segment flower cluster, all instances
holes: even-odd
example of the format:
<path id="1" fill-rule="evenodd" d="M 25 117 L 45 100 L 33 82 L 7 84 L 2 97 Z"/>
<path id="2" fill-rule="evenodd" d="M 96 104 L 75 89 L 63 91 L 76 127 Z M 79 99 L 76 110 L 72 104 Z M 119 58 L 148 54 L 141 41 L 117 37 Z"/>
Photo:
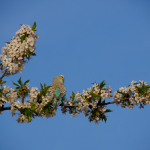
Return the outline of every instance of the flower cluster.
<path id="1" fill-rule="evenodd" d="M 112 91 L 111 87 L 109 86 L 108 88 L 104 87 L 105 83 L 103 80 L 100 84 L 94 83 L 93 82 L 93 87 L 86 90 L 87 91 L 83 90 L 83 93 L 77 92 L 76 96 L 73 92 L 71 98 L 72 98 L 69 102 L 68 99 L 65 103 L 71 106 L 77 105 L 76 106 L 78 107 L 70 107 L 68 108 L 62 107 L 62 112 L 66 114 L 66 113 L 68 110 L 70 115 L 71 113 L 73 117 L 82 112 L 82 110 L 85 116 L 89 116 L 89 121 L 95 121 L 96 124 L 98 124 L 98 121 L 102 119 L 103 121 L 103 118 L 106 122 L 106 118 L 105 114 L 106 112 L 110 112 L 112 110 L 107 109 L 106 111 L 106 106 L 102 105 L 102 103 L 105 103 L 105 99 L 108 98 L 112 97 L 111 91 Z M 102 100 L 103 98 L 103 102 Z"/>
<path id="2" fill-rule="evenodd" d="M 20 71 L 20 72 L 23 70 L 25 61 L 25 56 L 28 60 L 29 59 L 31 55 L 35 55 L 34 51 L 36 47 L 35 43 L 37 38 L 38 38 L 37 34 L 34 33 L 36 25 L 35 22 L 32 28 L 28 25 L 22 25 L 20 29 L 16 32 L 16 37 L 13 37 L 10 42 L 7 42 L 6 47 L 5 45 L 2 49 L 2 55 L 0 56 L 1 62 L 1 68 L 0 68 L 2 73 L 4 73 L 4 69 L 6 70 L 7 68 L 7 76 L 10 75 L 14 74 Z"/>
<path id="3" fill-rule="evenodd" d="M 133 81 L 130 83 L 132 84 L 127 87 L 121 87 L 119 90 L 114 92 L 114 96 L 113 98 L 117 105 L 119 104 L 122 106 L 120 107 L 132 109 L 135 106 L 133 105 L 137 105 L 140 104 L 140 108 L 143 108 L 145 104 L 150 104 L 150 86 L 147 85 L 145 81 L 139 80 L 139 84 L 137 81 Z"/>
<path id="4" fill-rule="evenodd" d="M 34 118 L 36 116 L 40 116 L 44 118 L 47 117 L 52 117 L 57 114 L 56 113 L 57 108 L 53 108 L 53 96 L 51 92 L 50 94 L 50 86 L 45 87 L 47 86 L 45 85 L 39 92 L 38 88 L 34 87 L 33 86 L 30 90 L 29 87 L 29 80 L 28 80 L 23 84 L 20 77 L 20 79 L 18 81 L 19 84 L 17 84 L 13 82 L 13 84 L 17 86 L 17 87 L 13 89 L 11 88 L 10 90 L 8 86 L 1 87 L 0 91 L 4 91 L 0 93 L 2 94 L 0 101 L 0 106 L 1 108 L 4 103 L 10 103 L 11 108 L 10 111 L 14 116 L 17 111 L 21 112 L 17 120 L 18 122 L 22 122 L 22 123 L 31 121 L 32 117 Z M 26 102 L 22 101 L 22 103 L 20 100 L 23 96 L 20 96 L 20 93 L 23 94 L 24 98 L 28 96 L 29 97 Z M 45 94 L 42 92 L 45 91 Z"/>

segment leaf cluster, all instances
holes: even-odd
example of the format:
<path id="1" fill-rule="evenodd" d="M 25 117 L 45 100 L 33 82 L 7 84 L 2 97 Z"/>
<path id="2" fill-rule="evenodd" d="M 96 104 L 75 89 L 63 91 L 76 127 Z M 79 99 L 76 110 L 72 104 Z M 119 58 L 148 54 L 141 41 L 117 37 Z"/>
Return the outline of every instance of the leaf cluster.
<path id="1" fill-rule="evenodd" d="M 143 94 L 147 93 L 147 91 L 150 87 L 149 85 L 144 85 L 144 84 L 143 82 L 142 87 L 135 86 L 135 87 L 138 91 L 139 96 L 141 96 Z"/>
<path id="2" fill-rule="evenodd" d="M 40 92 L 37 96 L 37 100 L 40 104 L 42 101 L 42 96 L 47 96 L 45 95 L 49 93 L 49 88 L 52 86 L 46 86 L 45 82 L 44 85 L 44 87 L 40 82 L 40 85 L 41 87 Z"/>
<path id="3" fill-rule="evenodd" d="M 35 105 L 33 104 L 32 103 L 31 108 L 27 108 L 23 109 L 23 108 L 17 110 L 21 111 L 19 112 L 25 116 L 27 116 L 28 120 L 28 124 L 31 120 L 33 116 L 33 118 L 39 114 L 33 109 Z"/>
<path id="4" fill-rule="evenodd" d="M 20 96 L 27 96 L 30 91 L 27 87 L 26 84 L 31 80 L 28 80 L 23 83 L 21 79 L 21 76 L 18 81 L 17 79 L 18 83 L 18 84 L 13 82 L 12 80 L 12 83 L 16 86 L 17 94 Z"/>

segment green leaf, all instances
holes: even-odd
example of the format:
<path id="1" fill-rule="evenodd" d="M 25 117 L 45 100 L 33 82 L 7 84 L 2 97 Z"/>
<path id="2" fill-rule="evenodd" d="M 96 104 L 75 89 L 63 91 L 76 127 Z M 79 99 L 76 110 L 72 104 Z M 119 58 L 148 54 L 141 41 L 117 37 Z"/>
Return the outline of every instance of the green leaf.
<path id="1" fill-rule="evenodd" d="M 20 86 L 12 81 L 13 84 L 19 87 L 17 88 L 21 87 Z"/>
<path id="2" fill-rule="evenodd" d="M 27 36 L 27 33 L 25 33 L 21 38 L 21 43 L 24 41 Z"/>
<path id="3" fill-rule="evenodd" d="M 5 81 L 4 81 L 0 84 L 5 84 L 7 82 Z"/>
<path id="4" fill-rule="evenodd" d="M 48 109 L 47 107 L 44 111 L 44 114 L 46 114 L 48 110 Z"/>
<path id="5" fill-rule="evenodd" d="M 31 121 L 32 115 L 29 114 L 28 117 L 28 123 Z"/>
<path id="6" fill-rule="evenodd" d="M 75 94 L 72 90 L 72 100 L 76 99 L 75 98 Z"/>
<path id="7" fill-rule="evenodd" d="M 5 42 L 8 44 L 10 44 L 10 42 Z"/>
<path id="8" fill-rule="evenodd" d="M 23 84 L 21 80 L 21 76 L 18 81 L 18 82 L 22 87 L 23 85 Z"/>
<path id="9" fill-rule="evenodd" d="M 35 31 L 36 26 L 36 22 L 35 21 L 32 27 L 32 30 Z"/>
<path id="10" fill-rule="evenodd" d="M 31 80 L 27 80 L 26 82 L 25 80 L 24 87 L 29 81 Z"/>
<path id="11" fill-rule="evenodd" d="M 98 97 L 103 98 L 98 94 L 91 93 L 92 98 L 94 98 Z"/>
<path id="12" fill-rule="evenodd" d="M 34 54 L 33 52 L 32 56 L 36 56 L 35 52 Z"/>
<path id="13" fill-rule="evenodd" d="M 112 110 L 108 109 L 107 108 L 105 112 L 112 112 Z"/>
<path id="14" fill-rule="evenodd" d="M 24 24 L 19 24 L 22 26 Z"/>
<path id="15" fill-rule="evenodd" d="M 104 79 L 100 84 L 100 86 L 99 84 L 100 89 L 104 87 L 106 84 Z"/>
<path id="16" fill-rule="evenodd" d="M 103 118 L 104 118 L 105 124 L 107 120 L 106 116 L 105 115 Z"/>
<path id="17" fill-rule="evenodd" d="M 94 84 L 97 82 L 95 80 L 95 83 L 91 83 Z"/>
<path id="18" fill-rule="evenodd" d="M 43 86 L 40 82 L 41 90 L 43 90 Z"/>
<path id="19" fill-rule="evenodd" d="M 47 86 L 47 90 L 48 89 L 52 86 Z"/>

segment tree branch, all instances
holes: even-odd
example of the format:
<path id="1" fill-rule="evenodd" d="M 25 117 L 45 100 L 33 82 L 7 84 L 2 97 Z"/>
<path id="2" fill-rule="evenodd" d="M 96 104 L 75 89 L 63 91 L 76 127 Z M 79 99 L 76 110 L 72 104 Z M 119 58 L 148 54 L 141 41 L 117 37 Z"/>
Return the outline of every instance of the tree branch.
<path id="1" fill-rule="evenodd" d="M 113 102 L 103 103 L 99 103 L 98 106 L 111 104 L 118 103 L 115 101 Z M 0 106 L 0 111 L 9 110 L 12 108 L 10 107 L 6 107 L 2 106 L 1 108 Z M 67 105 L 61 104 L 58 106 L 71 107 L 78 107 L 78 105 Z M 122 99 L 118 102 L 125 101 L 129 100 L 129 98 L 125 98 L 123 99 Z"/>
<path id="2" fill-rule="evenodd" d="M 24 97 L 25 97 L 23 93 L 22 98 L 22 103 L 24 103 Z"/>
<path id="3" fill-rule="evenodd" d="M 0 106 L 0 111 L 9 110 L 12 108 L 10 107 L 4 107 L 4 106 L 3 104 L 1 108 Z"/>
<path id="4" fill-rule="evenodd" d="M 5 70 L 4 73 L 0 79 L 2 79 L 6 74 L 7 70 Z"/>

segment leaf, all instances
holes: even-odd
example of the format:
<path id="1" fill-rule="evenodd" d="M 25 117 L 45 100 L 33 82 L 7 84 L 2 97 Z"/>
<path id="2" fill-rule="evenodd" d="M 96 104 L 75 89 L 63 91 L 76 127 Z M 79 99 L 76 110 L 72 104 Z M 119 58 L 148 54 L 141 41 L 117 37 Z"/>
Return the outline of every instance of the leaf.
<path id="1" fill-rule="evenodd" d="M 22 26 L 24 24 L 19 24 Z"/>
<path id="2" fill-rule="evenodd" d="M 13 84 L 19 87 L 17 88 L 21 87 L 20 86 L 12 81 Z"/>
<path id="3" fill-rule="evenodd" d="M 75 94 L 72 90 L 72 100 L 76 99 L 75 98 Z"/>
<path id="4" fill-rule="evenodd" d="M 95 80 L 95 83 L 91 83 L 94 84 L 97 82 Z"/>
<path id="5" fill-rule="evenodd" d="M 103 98 L 98 94 L 91 93 L 92 98 L 94 98 L 98 97 Z"/>
<path id="6" fill-rule="evenodd" d="M 10 44 L 10 42 L 5 42 L 8 44 Z"/>
<path id="7" fill-rule="evenodd" d="M 44 114 L 46 114 L 48 110 L 48 109 L 47 107 L 44 111 Z"/>
<path id="8" fill-rule="evenodd" d="M 108 109 L 107 108 L 105 112 L 112 112 L 112 110 Z"/>
<path id="9" fill-rule="evenodd" d="M 104 118 L 105 124 L 107 120 L 106 116 L 105 115 Z"/>
<path id="10" fill-rule="evenodd" d="M 35 31 L 36 26 L 36 22 L 35 21 L 32 27 L 32 30 Z"/>
<path id="11" fill-rule="evenodd" d="M 36 56 L 36 54 L 34 53 L 32 53 L 32 56 Z"/>
<path id="12" fill-rule="evenodd" d="M 28 116 L 28 124 L 31 120 L 32 116 L 30 113 Z"/>
<path id="13" fill-rule="evenodd" d="M 104 87 L 106 84 L 104 79 L 100 84 L 100 86 L 99 84 L 100 89 Z"/>
<path id="14" fill-rule="evenodd" d="M 5 84 L 7 82 L 5 81 L 4 81 L 0 84 Z"/>
<path id="15" fill-rule="evenodd" d="M 18 81 L 18 82 L 22 87 L 23 85 L 21 80 L 21 76 Z"/>
<path id="16" fill-rule="evenodd" d="M 40 82 L 41 90 L 42 91 L 43 90 L 43 86 Z"/>
<path id="17" fill-rule="evenodd" d="M 24 87 L 29 81 L 31 80 L 27 80 L 26 82 L 25 80 Z"/>
<path id="18" fill-rule="evenodd" d="M 24 41 L 27 36 L 27 33 L 25 33 L 21 38 L 21 43 Z"/>
<path id="19" fill-rule="evenodd" d="M 48 89 L 52 86 L 47 86 L 47 90 Z"/>

